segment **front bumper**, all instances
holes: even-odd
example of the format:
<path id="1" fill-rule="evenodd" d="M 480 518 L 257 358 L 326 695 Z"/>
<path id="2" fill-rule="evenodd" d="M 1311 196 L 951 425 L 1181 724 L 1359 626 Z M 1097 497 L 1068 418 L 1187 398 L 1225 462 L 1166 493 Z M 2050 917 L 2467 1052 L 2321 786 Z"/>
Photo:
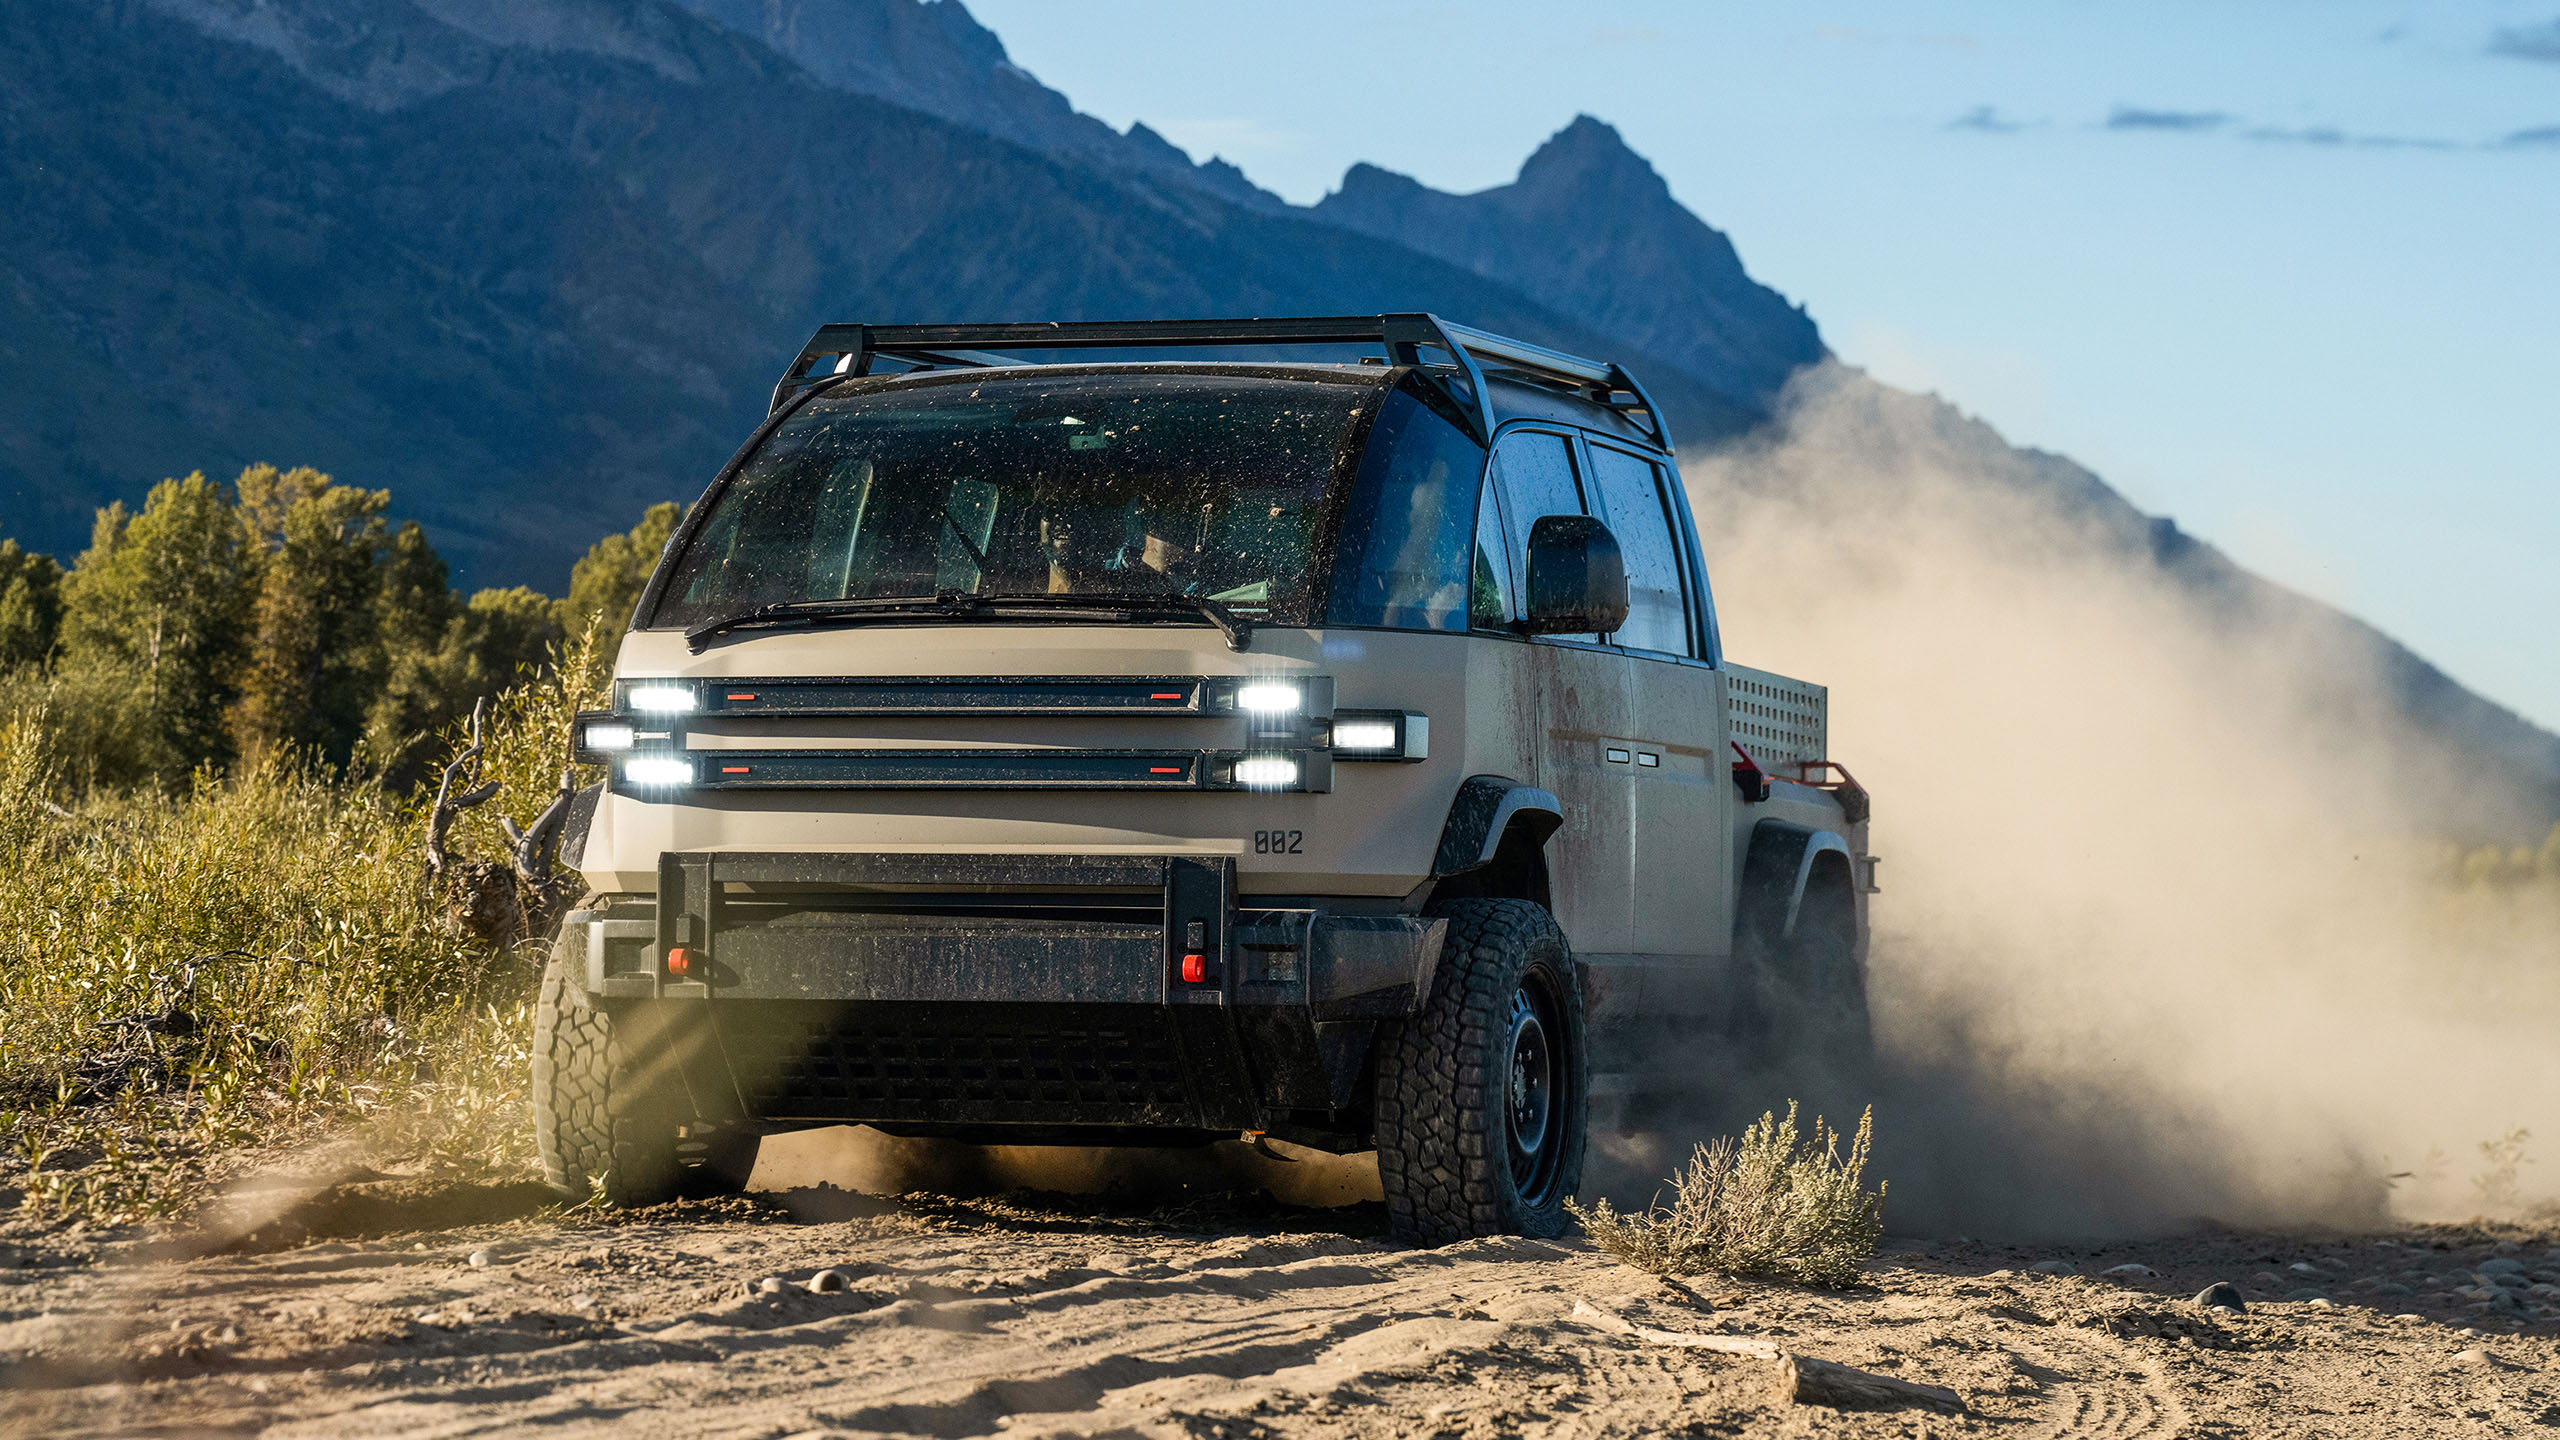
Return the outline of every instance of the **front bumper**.
<path id="1" fill-rule="evenodd" d="M 662 856 L 656 897 L 618 897 L 567 917 L 561 955 L 599 1003 L 638 1010 L 702 1043 L 685 1079 L 706 1118 L 877 1123 L 917 1128 L 1092 1127 L 1203 1131 L 1338 1126 L 1364 1103 L 1370 1043 L 1378 1023 L 1406 1016 L 1430 993 L 1444 922 L 1375 911 L 1376 901 L 1238 905 L 1232 858 L 1194 855 L 1063 856 L 678 852 Z"/>

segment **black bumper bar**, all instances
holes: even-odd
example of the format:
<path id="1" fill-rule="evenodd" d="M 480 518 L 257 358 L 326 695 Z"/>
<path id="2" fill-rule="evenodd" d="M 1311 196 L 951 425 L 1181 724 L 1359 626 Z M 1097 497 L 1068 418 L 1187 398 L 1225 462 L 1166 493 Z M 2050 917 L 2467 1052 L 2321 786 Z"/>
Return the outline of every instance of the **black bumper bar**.
<path id="1" fill-rule="evenodd" d="M 1004 1124 L 1215 1129 L 1272 1128 L 1288 1113 L 1341 1112 L 1357 1102 L 1374 1024 L 1408 1015 L 1429 992 L 1443 932 L 1440 920 L 1328 910 L 1321 901 L 1272 906 L 1239 902 L 1229 857 L 756 854 L 674 852 L 662 857 L 655 901 L 628 896 L 569 916 L 559 944 L 599 1001 L 644 1005 L 672 1025 L 701 1024 L 716 1040 L 735 1109 L 749 1116 L 948 1126 Z"/>

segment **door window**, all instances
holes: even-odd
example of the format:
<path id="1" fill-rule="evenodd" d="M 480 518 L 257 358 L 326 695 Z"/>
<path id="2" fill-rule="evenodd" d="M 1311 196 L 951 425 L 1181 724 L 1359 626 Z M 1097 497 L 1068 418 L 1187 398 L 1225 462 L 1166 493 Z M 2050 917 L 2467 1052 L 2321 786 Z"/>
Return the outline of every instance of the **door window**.
<path id="1" fill-rule="evenodd" d="M 1494 480 L 1489 474 L 1479 500 L 1472 579 L 1469 600 L 1469 618 L 1472 629 L 1507 630 L 1516 616 L 1511 597 L 1512 560 Z"/>
<path id="2" fill-rule="evenodd" d="M 1555 514 L 1576 515 L 1586 513 L 1575 479 L 1571 441 L 1563 435 L 1526 430 L 1509 432 L 1501 440 L 1495 456 L 1495 475 L 1508 496 L 1508 546 L 1524 568 L 1527 562 L 1529 533 L 1538 518 Z M 1584 634 L 1548 638 L 1594 641 L 1596 636 Z"/>
<path id="3" fill-rule="evenodd" d="M 1687 612 L 1677 545 L 1665 504 L 1658 467 L 1641 457 L 1595 444 L 1589 447 L 1602 516 L 1620 543 L 1624 556 L 1630 599 L 1629 618 L 1613 638 L 1624 647 L 1686 655 L 1690 652 Z"/>

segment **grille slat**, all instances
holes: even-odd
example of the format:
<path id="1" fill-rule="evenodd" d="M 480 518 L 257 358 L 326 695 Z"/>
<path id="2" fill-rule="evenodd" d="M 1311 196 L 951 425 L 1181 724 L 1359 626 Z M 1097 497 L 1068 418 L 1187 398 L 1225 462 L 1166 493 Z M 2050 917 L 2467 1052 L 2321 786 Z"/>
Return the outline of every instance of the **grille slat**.
<path id="1" fill-rule="evenodd" d="M 1161 1024 L 1000 1019 L 986 1015 L 942 1016 L 929 1006 L 885 1005 L 834 1013 L 768 1016 L 745 1025 L 732 1024 L 731 1056 L 761 1055 L 767 1068 L 750 1087 L 765 1095 L 768 1113 L 856 1120 L 1073 1124 L 1186 1123 L 1195 1107 L 1179 1043 Z"/>

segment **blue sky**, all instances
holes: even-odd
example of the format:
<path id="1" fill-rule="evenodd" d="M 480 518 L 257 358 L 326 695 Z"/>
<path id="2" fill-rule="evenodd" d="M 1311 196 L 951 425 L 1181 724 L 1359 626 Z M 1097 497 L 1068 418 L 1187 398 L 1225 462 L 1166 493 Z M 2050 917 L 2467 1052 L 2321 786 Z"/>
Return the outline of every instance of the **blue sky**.
<path id="1" fill-rule="evenodd" d="M 1752 273 L 1808 306 L 1838 353 L 1893 383 L 1943 395 L 2019 442 L 2065 453 L 2257 570 L 2367 617 L 2489 697 L 2560 729 L 2560 4 L 2178 3 L 1750 6 L 1689 0 L 1451 5 L 1382 0 L 1202 5 L 1183 0 L 968 0 L 1022 66 L 1116 126 L 1141 118 L 1196 155 L 1221 154 L 1294 202 L 1318 199 L 1361 159 L 1461 192 L 1506 182 L 1535 145 L 1583 111 L 1614 123 L 1692 209 L 1733 237 Z"/>

